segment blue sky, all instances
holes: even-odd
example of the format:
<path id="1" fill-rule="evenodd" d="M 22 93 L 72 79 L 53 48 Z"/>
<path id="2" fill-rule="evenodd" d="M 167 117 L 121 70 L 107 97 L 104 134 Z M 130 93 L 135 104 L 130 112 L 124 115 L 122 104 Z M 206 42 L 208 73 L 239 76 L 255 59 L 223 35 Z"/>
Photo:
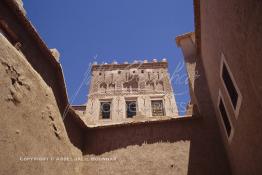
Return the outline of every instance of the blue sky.
<path id="1" fill-rule="evenodd" d="M 27 15 L 34 25 L 42 38 L 50 48 L 57 48 L 61 54 L 60 61 L 62 65 L 67 86 L 68 96 L 73 104 L 82 104 L 86 102 L 87 90 L 87 86 L 83 85 L 73 102 L 73 96 L 84 78 L 84 74 L 90 63 L 93 62 L 95 55 L 98 63 L 106 62 L 111 63 L 114 59 L 119 63 L 126 61 L 140 60 L 157 58 L 159 60 L 166 56 L 169 63 L 169 71 L 171 75 L 178 64 L 184 59 L 181 51 L 176 45 L 174 40 L 175 36 L 194 30 L 193 13 L 193 4 L 192 0 L 73 0 L 37 0 L 24 0 L 24 5 L 27 11 Z M 177 73 L 176 78 L 172 83 L 177 103 L 187 102 L 189 98 L 187 86 L 179 80 L 184 80 L 185 68 Z M 182 110 L 179 104 L 179 110 Z"/>

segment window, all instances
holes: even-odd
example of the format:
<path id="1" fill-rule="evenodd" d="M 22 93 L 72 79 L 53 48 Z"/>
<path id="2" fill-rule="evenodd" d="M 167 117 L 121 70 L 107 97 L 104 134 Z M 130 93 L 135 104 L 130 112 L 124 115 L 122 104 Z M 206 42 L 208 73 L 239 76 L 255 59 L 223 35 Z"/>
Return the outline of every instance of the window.
<path id="1" fill-rule="evenodd" d="M 136 107 L 137 109 L 136 101 L 126 101 L 126 114 L 127 118 L 134 118 L 132 117 L 136 115 Z"/>
<path id="2" fill-rule="evenodd" d="M 121 71 L 118 71 L 118 74 L 121 74 Z"/>
<path id="3" fill-rule="evenodd" d="M 144 73 L 144 70 L 141 70 L 141 73 Z"/>
<path id="4" fill-rule="evenodd" d="M 225 86 L 228 92 L 232 103 L 234 107 L 235 110 L 237 104 L 238 94 L 236 88 L 235 88 L 232 80 L 230 76 L 227 68 L 224 62 L 223 64 L 222 73 L 222 77 L 225 84 Z"/>
<path id="5" fill-rule="evenodd" d="M 235 113 L 235 115 L 237 118 L 239 111 L 242 99 L 241 93 L 240 92 L 234 79 L 233 75 L 230 70 L 223 53 L 222 52 L 221 64 L 220 77 L 221 75 L 222 82 L 227 93 L 229 97 L 230 101 L 231 104 Z"/>
<path id="6" fill-rule="evenodd" d="M 221 98 L 219 104 L 219 109 L 221 116 L 223 120 L 224 125 L 226 129 L 228 137 L 230 136 L 231 131 L 231 127 L 228 117 L 224 104 Z"/>
<path id="7" fill-rule="evenodd" d="M 99 76 L 103 75 L 101 74 L 103 73 L 99 72 Z"/>
<path id="8" fill-rule="evenodd" d="M 221 93 L 219 90 L 218 106 L 218 108 L 221 120 L 223 124 L 223 127 L 226 133 L 227 137 L 229 140 L 230 142 L 233 136 L 233 127 L 231 122 L 230 117 L 225 104 L 224 101 L 224 100 L 221 95 Z"/>
<path id="9" fill-rule="evenodd" d="M 151 102 L 152 112 L 152 116 L 164 116 L 164 111 L 163 104 L 162 100 L 152 100 Z"/>
<path id="10" fill-rule="evenodd" d="M 111 104 L 111 102 L 101 102 L 100 105 L 100 115 L 102 119 L 110 119 Z"/>

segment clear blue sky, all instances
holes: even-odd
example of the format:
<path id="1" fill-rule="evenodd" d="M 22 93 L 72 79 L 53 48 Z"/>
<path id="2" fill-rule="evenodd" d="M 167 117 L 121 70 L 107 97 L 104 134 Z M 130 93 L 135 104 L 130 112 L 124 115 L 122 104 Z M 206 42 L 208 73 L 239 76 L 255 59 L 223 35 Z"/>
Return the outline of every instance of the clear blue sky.
<path id="1" fill-rule="evenodd" d="M 49 48 L 57 48 L 61 55 L 60 59 L 63 69 L 67 86 L 68 96 L 73 104 L 82 104 L 86 102 L 87 91 L 87 87 L 83 86 L 79 92 L 76 99 L 72 102 L 73 95 L 80 85 L 89 64 L 93 62 L 93 58 L 97 55 L 97 61 L 101 63 L 105 61 L 109 63 L 115 60 L 119 62 L 148 59 L 158 58 L 158 60 L 164 57 L 168 58 L 169 66 L 169 71 L 171 75 L 177 66 L 183 59 L 181 51 L 176 45 L 174 40 L 175 36 L 194 30 L 193 13 L 193 4 L 192 0 L 41 0 L 24 0 L 24 5 L 27 11 L 27 15 L 34 25 L 44 41 L 45 41 Z M 176 79 L 172 83 L 177 103 L 183 102 L 187 102 L 189 98 L 187 86 Z M 177 72 L 177 76 L 184 77 L 185 70 Z"/>

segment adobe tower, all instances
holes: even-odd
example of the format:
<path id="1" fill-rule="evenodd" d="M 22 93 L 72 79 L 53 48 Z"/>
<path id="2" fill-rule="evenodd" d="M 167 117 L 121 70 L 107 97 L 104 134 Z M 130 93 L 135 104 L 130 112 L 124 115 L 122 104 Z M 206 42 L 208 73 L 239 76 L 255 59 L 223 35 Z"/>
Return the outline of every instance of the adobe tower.
<path id="1" fill-rule="evenodd" d="M 154 58 L 153 62 L 149 62 L 146 60 L 141 63 L 136 61 L 130 65 L 126 62 L 123 64 L 117 64 L 117 62 L 113 62 L 112 64 L 103 64 L 101 65 L 93 64 L 92 69 L 92 77 L 89 91 L 88 100 L 85 113 L 83 117 L 84 120 L 90 122 L 103 124 L 107 123 L 111 123 L 137 120 L 142 119 L 160 119 L 164 117 L 178 117 L 178 113 L 176 104 L 168 72 L 168 64 L 166 58 L 159 62 Z"/>

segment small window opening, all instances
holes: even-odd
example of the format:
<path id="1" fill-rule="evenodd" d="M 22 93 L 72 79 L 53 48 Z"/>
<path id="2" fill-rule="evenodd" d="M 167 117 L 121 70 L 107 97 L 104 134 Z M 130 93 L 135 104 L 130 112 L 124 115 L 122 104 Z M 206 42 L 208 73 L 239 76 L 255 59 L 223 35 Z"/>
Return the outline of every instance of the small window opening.
<path id="1" fill-rule="evenodd" d="M 236 109 L 237 105 L 238 98 L 239 96 L 237 91 L 232 80 L 232 77 L 230 75 L 226 65 L 225 64 L 224 62 L 223 64 L 222 73 L 222 77 L 226 88 L 228 92 L 231 102 L 233 105 L 234 109 Z"/>
<path id="2" fill-rule="evenodd" d="M 162 100 L 152 100 L 151 102 L 152 112 L 152 116 L 164 116 L 164 111 L 163 104 Z"/>
<path id="3" fill-rule="evenodd" d="M 228 117 L 228 114 L 227 114 L 225 106 L 222 100 L 223 99 L 220 99 L 219 104 L 219 109 L 223 122 L 224 125 L 227 133 L 227 136 L 230 137 L 232 126 L 231 128 L 231 124 Z"/>
<path id="4" fill-rule="evenodd" d="M 100 114 L 102 119 L 110 119 L 111 104 L 111 102 L 101 102 L 100 105 Z"/>
<path id="5" fill-rule="evenodd" d="M 133 118 L 136 114 L 136 107 L 137 109 L 136 105 L 136 101 L 126 101 L 126 112 L 127 118 Z"/>

